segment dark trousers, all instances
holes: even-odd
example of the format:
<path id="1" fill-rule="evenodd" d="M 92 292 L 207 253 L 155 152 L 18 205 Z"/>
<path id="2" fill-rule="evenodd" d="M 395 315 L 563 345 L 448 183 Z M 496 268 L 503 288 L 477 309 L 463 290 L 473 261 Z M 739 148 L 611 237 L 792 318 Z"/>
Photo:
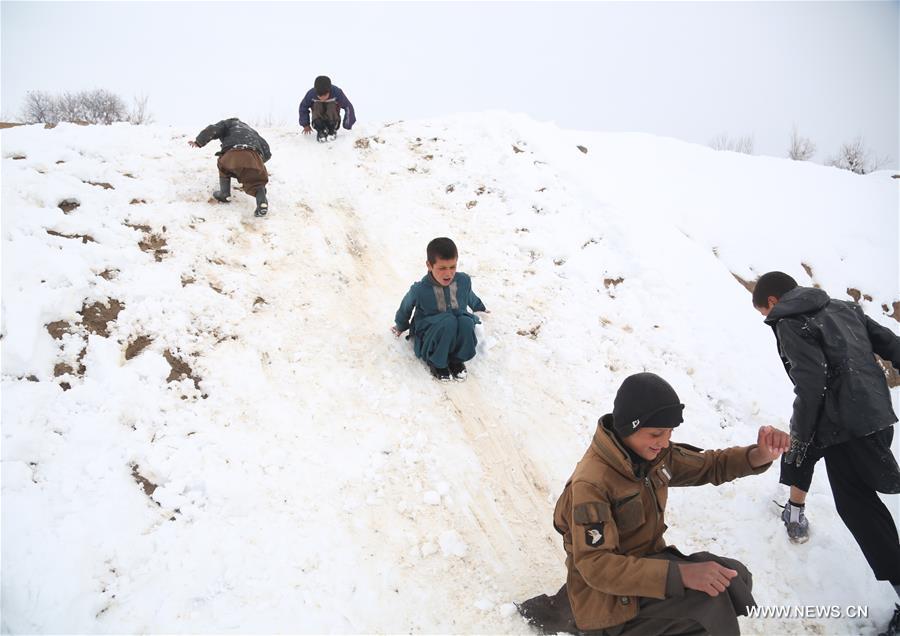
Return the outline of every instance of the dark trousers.
<path id="1" fill-rule="evenodd" d="M 887 580 L 893 585 L 900 585 L 900 543 L 896 526 L 888 509 L 878 496 L 877 492 L 892 494 L 900 492 L 900 469 L 890 447 L 893 434 L 893 425 L 871 435 L 826 448 L 824 454 L 827 472 L 838 514 L 855 539 L 878 580 Z"/>
<path id="2" fill-rule="evenodd" d="M 311 109 L 311 124 L 314 129 L 325 134 L 334 134 L 337 130 L 340 124 L 340 111 L 336 102 L 332 100 L 324 101 L 317 100 L 313 102 Z"/>
<path id="3" fill-rule="evenodd" d="M 553 596 L 540 595 L 517 605 L 518 610 L 542 635 L 564 632 L 586 636 L 697 636 L 708 634 L 721 635 L 739 634 L 738 615 L 747 615 L 748 607 L 756 606 L 752 594 L 752 575 L 741 562 L 705 552 L 685 556 L 676 549 L 669 546 L 664 552 L 647 557 L 686 562 L 714 561 L 738 572 L 725 592 L 714 597 L 695 590 L 685 589 L 684 595 L 661 599 L 641 598 L 637 617 L 625 623 L 600 630 L 583 632 L 577 628 L 565 585 Z"/>
<path id="4" fill-rule="evenodd" d="M 470 315 L 456 315 L 451 312 L 444 312 L 422 333 L 417 335 L 420 340 L 420 356 L 427 362 L 438 368 L 447 368 L 450 360 L 465 362 L 475 357 L 477 340 L 474 333 L 475 321 Z"/>
<path id="5" fill-rule="evenodd" d="M 230 149 L 219 157 L 217 163 L 220 176 L 235 178 L 241 183 L 245 193 L 254 197 L 258 189 L 265 186 L 268 181 L 268 173 L 259 153 L 249 149 Z"/>
<path id="6" fill-rule="evenodd" d="M 794 463 L 789 463 L 785 462 L 783 457 L 780 463 L 780 483 L 789 486 L 796 487 L 805 492 L 809 491 L 813 477 L 816 463 L 823 457 L 823 450 L 810 446 L 804 459 L 799 467 Z"/>

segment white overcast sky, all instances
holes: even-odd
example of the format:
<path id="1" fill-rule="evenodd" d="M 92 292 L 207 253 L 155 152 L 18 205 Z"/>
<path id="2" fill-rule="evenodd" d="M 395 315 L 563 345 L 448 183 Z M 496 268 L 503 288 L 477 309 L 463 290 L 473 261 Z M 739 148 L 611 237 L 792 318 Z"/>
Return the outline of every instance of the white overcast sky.
<path id="1" fill-rule="evenodd" d="M 18 113 L 26 90 L 58 91 L 101 87 L 127 98 L 144 93 L 157 122 L 198 129 L 225 116 L 295 125 L 298 102 L 318 74 L 328 74 L 349 96 L 361 121 L 378 122 L 498 109 L 521 113 L 571 129 L 648 132 L 705 144 L 719 133 L 754 136 L 756 154 L 784 155 L 793 123 L 818 144 L 820 163 L 845 141 L 861 135 L 873 150 L 899 164 L 898 113 L 900 2 L 640 2 L 636 3 L 564 2 L 326 2 L 1 2 L 2 29 L 2 113 L 6 119 Z"/>

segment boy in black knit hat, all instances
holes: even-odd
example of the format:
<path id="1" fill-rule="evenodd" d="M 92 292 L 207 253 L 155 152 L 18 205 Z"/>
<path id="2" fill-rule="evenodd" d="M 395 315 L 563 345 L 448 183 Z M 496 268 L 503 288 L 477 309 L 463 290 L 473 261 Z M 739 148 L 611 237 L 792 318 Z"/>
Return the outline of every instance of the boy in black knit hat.
<path id="1" fill-rule="evenodd" d="M 354 107 L 341 89 L 333 84 L 328 76 L 318 76 L 314 82 L 314 87 L 307 92 L 299 107 L 299 122 L 303 129 L 303 134 L 310 134 L 314 128 L 317 132 L 317 142 L 333 141 L 336 137 L 338 128 L 341 123 L 340 110 L 344 110 L 343 126 L 346 130 L 350 130 L 356 121 Z"/>
<path id="2" fill-rule="evenodd" d="M 876 353 L 900 371 L 900 337 L 868 317 L 857 303 L 833 299 L 820 289 L 801 287 L 787 274 L 775 271 L 764 274 L 755 284 L 752 303 L 775 333 L 778 350 L 796 392 L 791 420 L 791 449 L 782 459 L 781 482 L 792 487 L 783 518 L 791 535 L 793 521 L 803 519 L 804 501 L 817 459 L 824 458 L 837 512 L 853 536 L 878 580 L 888 580 L 900 597 L 900 543 L 894 519 L 877 493 L 900 494 L 900 469 L 892 451 L 893 425 L 897 420 L 883 371 L 876 360 Z M 900 605 L 897 606 L 888 634 L 900 634 Z"/>
<path id="3" fill-rule="evenodd" d="M 562 535 L 568 573 L 567 582 L 554 597 L 540 596 L 521 604 L 519 611 L 544 633 L 589 631 L 620 635 L 645 634 L 739 634 L 737 618 L 755 604 L 751 592 L 753 578 L 741 562 L 704 552 L 685 555 L 663 540 L 668 487 L 716 484 L 763 472 L 789 446 L 788 434 L 768 426 L 759 428 L 756 445 L 704 451 L 686 444 L 670 443 L 673 428 L 681 424 L 683 406 L 671 385 L 653 373 L 641 373 L 627 377 L 615 396 L 613 412 L 601 418 L 591 444 L 566 485 L 554 510 L 554 527 Z"/>

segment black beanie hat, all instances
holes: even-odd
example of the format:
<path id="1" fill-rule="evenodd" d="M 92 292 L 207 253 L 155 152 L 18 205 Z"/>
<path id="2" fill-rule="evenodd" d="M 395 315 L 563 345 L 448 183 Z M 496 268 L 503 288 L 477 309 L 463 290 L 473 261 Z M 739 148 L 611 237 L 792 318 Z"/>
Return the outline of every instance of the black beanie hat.
<path id="1" fill-rule="evenodd" d="M 632 375 L 625 379 L 617 392 L 614 402 L 613 417 L 614 417 L 613 428 L 620 438 L 628 437 L 640 427 L 669 428 L 677 427 L 683 420 L 682 413 L 684 406 L 680 402 L 677 394 L 670 384 L 656 374 L 646 372 Z"/>
<path id="2" fill-rule="evenodd" d="M 330 78 L 326 76 L 317 76 L 314 82 L 314 88 L 317 96 L 320 96 L 330 92 L 332 87 Z"/>

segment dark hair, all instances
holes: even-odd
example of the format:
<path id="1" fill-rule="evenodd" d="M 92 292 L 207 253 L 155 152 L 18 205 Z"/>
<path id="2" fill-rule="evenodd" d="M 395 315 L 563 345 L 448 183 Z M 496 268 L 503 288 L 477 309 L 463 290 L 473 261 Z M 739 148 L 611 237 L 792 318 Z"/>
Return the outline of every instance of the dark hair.
<path id="1" fill-rule="evenodd" d="M 756 283 L 752 295 L 752 299 L 754 307 L 767 307 L 770 296 L 780 299 L 783 294 L 797 287 L 797 282 L 789 275 L 779 271 L 772 271 L 761 276 Z"/>
<path id="2" fill-rule="evenodd" d="M 317 96 L 321 96 L 326 94 L 330 92 L 332 87 L 331 81 L 329 77 L 325 76 L 317 76 L 314 82 L 314 88 Z"/>
<path id="3" fill-rule="evenodd" d="M 456 245 L 451 239 L 444 237 L 438 237 L 429 242 L 426 249 L 428 262 L 434 264 L 438 259 L 447 260 L 458 258 L 458 253 Z"/>

